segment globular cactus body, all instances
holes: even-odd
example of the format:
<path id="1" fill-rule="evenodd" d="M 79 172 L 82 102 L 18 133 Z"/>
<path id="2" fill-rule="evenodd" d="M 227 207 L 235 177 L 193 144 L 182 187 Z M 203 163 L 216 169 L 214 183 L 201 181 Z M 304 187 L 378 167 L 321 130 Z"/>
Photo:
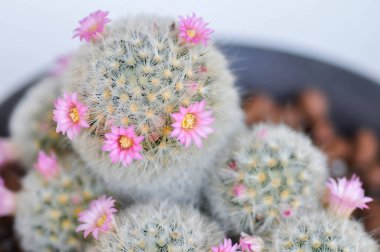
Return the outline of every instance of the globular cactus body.
<path id="1" fill-rule="evenodd" d="M 170 252 L 168 251 L 197 252 L 209 252 L 212 245 L 217 244 L 223 239 L 223 232 L 221 232 L 218 225 L 210 221 L 204 217 L 197 211 L 189 208 L 185 209 L 168 202 L 163 202 L 159 203 L 151 203 L 147 205 L 136 205 L 120 213 L 116 220 L 116 225 L 115 232 L 101 236 L 99 245 L 96 251 L 108 252 L 115 251 L 133 251 L 138 252 L 155 251 Z"/>
<path id="2" fill-rule="evenodd" d="M 23 182 L 23 189 L 16 198 L 16 217 L 15 228 L 21 240 L 22 247 L 27 251 L 37 252 L 44 251 L 82 251 L 87 245 L 82 235 L 76 232 L 77 221 L 78 213 L 85 209 L 91 200 L 103 194 L 105 191 L 103 184 L 99 181 L 90 178 L 84 169 L 83 164 L 75 155 L 63 158 L 59 164 L 60 168 L 59 173 L 53 178 L 46 179 L 41 174 L 36 171 L 31 171 L 25 178 Z"/>
<path id="3" fill-rule="evenodd" d="M 281 224 L 275 232 L 273 240 L 275 251 L 286 252 L 300 251 L 321 252 L 342 252 L 357 251 L 376 252 L 380 249 L 375 241 L 366 233 L 361 224 L 353 220 L 337 217 L 327 213 L 322 210 L 308 210 L 302 214 L 290 218 Z"/>
<path id="4" fill-rule="evenodd" d="M 108 26 L 103 37 L 95 42 L 84 45 L 75 58 L 66 78 L 67 85 L 64 90 L 69 93 L 78 93 L 79 100 L 89 108 L 88 113 L 90 128 L 82 130 L 73 142 L 74 148 L 91 167 L 106 180 L 115 191 L 126 193 L 135 198 L 151 198 L 153 194 L 159 198 L 170 197 L 179 201 L 195 203 L 206 171 L 218 157 L 228 150 L 231 138 L 242 124 L 242 113 L 240 109 L 238 95 L 233 85 L 234 79 L 228 69 L 226 61 L 220 52 L 212 45 L 207 46 L 188 44 L 178 38 L 178 26 L 174 20 L 164 18 L 139 16 L 114 22 Z M 179 111 L 181 107 L 185 108 L 201 102 L 205 102 L 205 111 L 212 111 L 213 120 L 212 125 L 213 133 L 202 134 L 203 145 L 200 149 L 194 145 L 185 148 L 173 135 L 173 121 L 172 114 Z M 141 143 L 142 148 L 140 160 L 135 160 L 126 167 L 119 164 L 112 163 L 108 152 L 101 152 L 107 134 L 111 132 L 111 127 L 126 128 L 133 127 L 136 134 L 144 139 Z M 191 127 L 198 120 L 190 115 L 183 127 Z M 131 142 L 122 141 L 122 148 L 129 147 Z M 201 138 L 196 138 L 198 146 Z"/>
<path id="5" fill-rule="evenodd" d="M 34 163 L 37 158 L 38 151 L 42 150 L 44 151 L 53 150 L 57 153 L 61 153 L 62 154 L 70 151 L 70 143 L 63 137 L 56 133 L 56 124 L 53 120 L 53 116 L 54 100 L 59 96 L 62 83 L 60 76 L 50 76 L 43 79 L 43 80 L 31 88 L 25 95 L 16 108 L 12 115 L 9 127 L 12 141 L 16 145 L 21 160 L 25 167 L 30 167 L 30 164 Z"/>
<path id="6" fill-rule="evenodd" d="M 304 205 L 317 206 L 319 198 L 322 194 L 325 180 L 327 179 L 327 171 L 325 158 L 321 152 L 311 145 L 311 141 L 303 135 L 293 131 L 284 125 L 276 126 L 268 124 L 259 124 L 253 128 L 251 132 L 243 133 L 235 151 L 229 158 L 228 162 L 224 162 L 218 175 L 213 177 L 212 187 L 206 193 L 210 201 L 211 212 L 224 223 L 227 229 L 231 229 L 237 233 L 246 232 L 265 234 L 273 230 L 281 219 L 296 213 L 298 207 Z"/>

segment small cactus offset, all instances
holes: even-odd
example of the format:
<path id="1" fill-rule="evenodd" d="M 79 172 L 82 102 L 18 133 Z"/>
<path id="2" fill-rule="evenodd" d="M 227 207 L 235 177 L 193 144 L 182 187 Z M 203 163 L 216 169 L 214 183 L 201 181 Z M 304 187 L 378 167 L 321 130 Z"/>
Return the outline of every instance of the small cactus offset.
<path id="1" fill-rule="evenodd" d="M 379 252 L 379 248 L 376 242 L 370 235 L 366 233 L 361 224 L 353 220 L 338 217 L 323 211 L 308 210 L 301 214 L 290 218 L 281 224 L 275 232 L 273 240 L 275 251 L 288 252 L 298 251 L 323 252 L 347 252 L 352 251 Z"/>
<path id="2" fill-rule="evenodd" d="M 244 133 L 237 145 L 237 149 L 222 166 L 218 176 L 214 176 L 213 187 L 207 192 L 212 213 L 222 220 L 228 228 L 233 230 L 237 233 L 244 232 L 265 234 L 272 231 L 280 220 L 296 213 L 297 209 L 302 205 L 317 206 L 319 198 L 322 194 L 327 177 L 326 160 L 322 153 L 313 146 L 308 138 L 301 134 L 294 131 L 283 125 L 277 126 L 266 124 L 259 124 L 253 128 L 251 132 Z"/>
<path id="3" fill-rule="evenodd" d="M 132 251 L 136 252 L 157 251 L 168 252 L 172 251 L 193 252 L 209 252 L 212 245 L 217 244 L 223 239 L 224 235 L 217 225 L 204 217 L 197 211 L 187 207 L 182 208 L 172 203 L 164 202 L 152 203 L 145 205 L 135 205 L 121 213 L 116 218 L 115 231 L 101 236 L 99 244 L 96 251 L 108 252 L 119 251 Z"/>
<path id="4" fill-rule="evenodd" d="M 38 163 L 35 166 L 36 170 L 30 171 L 23 182 L 23 189 L 16 198 L 16 214 L 15 229 L 21 239 L 22 247 L 27 251 L 37 252 L 44 251 L 83 251 L 89 242 L 85 241 L 81 234 L 76 233 L 76 230 L 78 213 L 85 209 L 90 201 L 96 197 L 104 193 L 104 187 L 102 183 L 91 178 L 84 171 L 83 163 L 74 155 L 63 158 L 58 161 L 53 152 L 50 155 L 40 152 Z"/>
<path id="5" fill-rule="evenodd" d="M 211 167 L 217 156 L 228 150 L 231 138 L 239 127 L 243 125 L 238 95 L 233 85 L 234 80 L 221 53 L 212 45 L 205 46 L 197 43 L 206 44 L 208 34 L 212 32 L 207 28 L 195 35 L 199 31 L 188 29 L 191 39 L 186 40 L 181 35 L 186 27 L 185 21 L 192 18 L 199 23 L 202 19 L 195 17 L 182 17 L 179 23 L 172 19 L 157 17 L 137 16 L 113 22 L 106 26 L 102 35 L 95 37 L 81 48 L 66 76 L 66 101 L 72 105 L 69 112 L 64 105 L 56 107 L 58 129 L 72 138 L 74 147 L 84 160 L 92 166 L 117 191 L 132 194 L 130 190 L 136 190 L 141 196 L 161 192 L 154 197 L 166 198 L 168 194 L 176 200 L 192 201 L 199 192 L 205 171 Z M 60 116 L 69 113 L 72 123 L 81 127 L 72 130 L 60 126 Z"/>
<path id="6" fill-rule="evenodd" d="M 48 151 L 49 150 L 53 150 L 57 153 L 63 154 L 70 151 L 71 145 L 65 138 L 56 133 L 56 124 L 53 120 L 53 115 L 54 101 L 60 94 L 60 90 L 62 83 L 62 79 L 58 76 L 49 76 L 44 78 L 41 82 L 31 88 L 17 106 L 13 114 L 12 115 L 9 127 L 11 135 L 11 140 L 16 146 L 19 152 L 19 158 L 26 168 L 31 166 L 29 165 L 36 161 L 38 152 L 40 150 Z"/>

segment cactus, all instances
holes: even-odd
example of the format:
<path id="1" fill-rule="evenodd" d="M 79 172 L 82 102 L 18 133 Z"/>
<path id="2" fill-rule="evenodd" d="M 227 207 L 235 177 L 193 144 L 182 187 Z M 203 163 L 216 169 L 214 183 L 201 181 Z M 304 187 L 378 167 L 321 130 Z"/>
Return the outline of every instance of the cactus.
<path id="1" fill-rule="evenodd" d="M 154 251 L 158 251 L 167 252 L 171 251 L 196 252 L 206 252 L 210 251 L 211 246 L 220 242 L 223 238 L 223 232 L 220 231 L 219 226 L 204 217 L 196 210 L 187 208 L 182 208 L 174 204 L 166 202 L 143 204 L 133 206 L 129 209 L 124 210 L 115 220 L 116 224 L 115 232 L 106 234 L 101 236 L 97 249 L 91 248 L 95 251 L 109 252 L 114 251 L 133 251 L 137 252 Z"/>
<path id="2" fill-rule="evenodd" d="M 357 251 L 376 252 L 380 249 L 375 241 L 364 230 L 361 224 L 356 221 L 337 217 L 322 210 L 317 211 L 313 210 L 309 210 L 291 218 L 280 224 L 274 235 L 273 242 L 275 247 L 275 251 L 287 252 L 294 251 L 327 252 L 336 252 Z"/>
<path id="3" fill-rule="evenodd" d="M 29 167 L 36 160 L 38 151 L 41 150 L 53 150 L 58 153 L 62 154 L 70 151 L 71 145 L 67 140 L 56 133 L 56 125 L 53 119 L 53 115 L 52 111 L 54 106 L 54 100 L 59 96 L 62 79 L 58 76 L 50 76 L 44 78 L 41 82 L 32 87 L 26 94 L 17 106 L 11 118 L 9 127 L 12 141 L 17 147 L 21 161 L 25 167 Z"/>
<path id="4" fill-rule="evenodd" d="M 235 152 L 231 154 L 227 162 L 223 162 L 219 174 L 213 177 L 212 187 L 206 192 L 209 199 L 211 212 L 223 222 L 227 229 L 231 229 L 237 233 L 246 232 L 265 235 L 273 230 L 281 219 L 295 213 L 300 205 L 318 206 L 318 197 L 322 195 L 324 182 L 327 178 L 326 160 L 323 154 L 312 145 L 310 140 L 300 133 L 295 132 L 284 125 L 276 126 L 268 124 L 259 124 L 253 128 L 251 132 L 243 133 Z"/>
<path id="5" fill-rule="evenodd" d="M 103 36 L 94 42 L 83 45 L 66 76 L 65 92 L 78 95 L 80 102 L 88 107 L 88 118 L 89 128 L 84 128 L 73 141 L 73 146 L 83 159 L 117 191 L 126 193 L 136 198 L 151 198 L 153 193 L 158 198 L 170 197 L 175 200 L 193 203 L 197 200 L 205 172 L 217 158 L 217 154 L 221 155 L 228 150 L 232 137 L 238 128 L 242 126 L 242 114 L 237 93 L 233 85 L 234 79 L 227 67 L 227 62 L 219 51 L 212 45 L 205 46 L 185 43 L 178 38 L 178 24 L 170 19 L 155 17 L 138 16 L 113 22 L 107 28 Z M 195 147 L 185 140 L 181 141 L 173 137 L 173 113 L 192 106 L 205 109 L 208 116 L 213 115 L 212 127 L 214 134 L 210 128 L 202 136 L 194 140 L 197 146 L 203 145 L 202 149 Z M 138 153 L 134 156 L 137 160 L 129 159 L 121 164 L 116 160 L 111 160 L 109 153 L 101 150 L 107 135 L 116 132 L 120 129 L 133 130 L 137 141 L 123 141 L 121 148 L 129 148 L 130 144 L 139 143 Z M 192 117 L 186 117 L 186 126 L 191 128 L 196 119 Z M 211 119 L 206 122 L 211 123 Z"/>
<path id="6" fill-rule="evenodd" d="M 16 215 L 15 228 L 21 239 L 21 244 L 26 251 L 82 251 L 87 245 L 81 234 L 76 233 L 75 229 L 77 225 L 77 214 L 87 207 L 88 203 L 94 198 L 104 193 L 104 188 L 102 183 L 91 178 L 86 174 L 82 162 L 73 155 L 61 159 L 59 163 L 59 173 L 53 178 L 44 177 L 35 170 L 30 171 L 23 181 L 23 189 L 16 198 Z"/>

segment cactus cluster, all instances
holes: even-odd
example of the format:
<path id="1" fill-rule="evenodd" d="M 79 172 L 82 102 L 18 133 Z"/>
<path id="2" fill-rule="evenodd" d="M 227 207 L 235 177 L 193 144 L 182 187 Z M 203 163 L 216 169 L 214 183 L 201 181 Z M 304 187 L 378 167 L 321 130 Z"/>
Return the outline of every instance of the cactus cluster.
<path id="1" fill-rule="evenodd" d="M 74 147 L 84 160 L 88 163 L 118 191 L 128 192 L 132 187 L 148 194 L 163 189 L 162 184 L 178 189 L 174 191 L 168 190 L 163 194 L 169 194 L 178 199 L 192 198 L 192 188 L 200 188 L 204 171 L 210 167 L 217 154 L 228 148 L 232 136 L 242 124 L 242 114 L 237 93 L 233 85 L 233 77 L 228 69 L 226 60 L 214 46 L 192 45 L 186 44 L 178 38 L 178 25 L 174 20 L 157 17 L 138 16 L 114 22 L 108 26 L 103 37 L 95 42 L 83 46 L 75 57 L 66 77 L 65 91 L 69 93 L 77 93 L 80 101 L 88 107 L 88 120 L 90 127 L 82 131 L 73 141 Z M 171 136 L 173 120 L 171 115 L 179 111 L 181 107 L 188 107 L 201 101 L 205 102 L 207 110 L 212 111 L 214 119 L 212 126 L 214 133 L 207 136 L 201 149 L 194 146 L 186 148 L 175 138 Z M 101 151 L 106 134 L 110 132 L 113 126 L 126 128 L 132 126 L 137 135 L 144 138 L 142 142 L 141 160 L 135 161 L 127 167 L 112 163 L 108 153 Z M 188 180 L 192 180 L 190 188 Z"/>
<path id="2" fill-rule="evenodd" d="M 23 190 L 17 195 L 17 204 L 15 228 L 21 239 L 23 248 L 27 251 L 83 251 L 86 245 L 86 243 L 81 234 L 74 232 L 78 224 L 77 219 L 78 213 L 85 209 L 91 200 L 105 192 L 103 184 L 88 176 L 84 168 L 84 164 L 73 155 L 61 159 L 59 164 L 60 168 L 59 173 L 56 177 L 49 179 L 44 178 L 41 174 L 36 171 L 30 171 L 23 181 Z"/>
<path id="3" fill-rule="evenodd" d="M 324 182 L 327 178 L 326 160 L 322 153 L 314 147 L 309 139 L 303 135 L 294 131 L 283 125 L 276 126 L 267 124 L 259 124 L 253 128 L 251 132 L 243 134 L 236 150 L 222 166 L 218 176 L 214 176 L 213 189 L 207 193 L 210 200 L 211 211 L 225 223 L 228 228 L 232 228 L 236 232 L 267 232 L 274 228 L 282 218 L 294 214 L 300 206 L 306 205 L 311 206 L 317 206 L 321 194 L 324 187 Z"/>
<path id="4" fill-rule="evenodd" d="M 1 183 L 0 215 L 10 214 L 16 205 L 15 228 L 26 251 L 182 252 L 257 252 L 268 251 L 317 252 L 380 251 L 375 241 L 364 232 L 361 224 L 348 219 L 356 208 L 367 208 L 371 198 L 366 196 L 359 178 L 331 180 L 326 184 L 328 171 L 325 156 L 314 146 L 309 138 L 283 125 L 259 124 L 250 129 L 244 128 L 238 94 L 226 60 L 213 44 L 206 44 L 212 31 L 203 20 L 195 15 L 178 18 L 178 22 L 169 18 L 150 16 L 136 16 L 110 22 L 107 12 L 99 10 L 80 21 L 80 25 L 74 32 L 74 37 L 87 41 L 70 60 L 70 64 L 58 69 L 61 75 L 47 77 L 27 94 L 14 113 L 11 125 L 12 139 L 19 146 L 24 163 L 28 166 L 38 160 L 23 180 L 23 190 L 16 196 Z M 200 205 L 219 221 L 220 226 L 200 213 Z M 329 191 L 325 202 L 329 210 L 324 212 L 320 201 L 325 189 Z M 238 244 L 223 235 L 226 230 L 236 238 L 241 235 Z M 133 206 L 120 210 L 120 204 L 133 200 Z M 65 134 L 70 141 L 55 132 Z M 107 196 L 104 192 L 108 192 L 117 197 Z"/>
<path id="5" fill-rule="evenodd" d="M 376 252 L 380 249 L 375 241 L 370 235 L 366 233 L 361 224 L 356 221 L 337 217 L 321 210 L 309 210 L 304 213 L 290 218 L 282 223 L 275 232 L 273 240 L 275 251 L 287 252 L 294 251 L 327 252 L 340 252 L 357 251 Z"/>
<path id="6" fill-rule="evenodd" d="M 65 153 L 70 151 L 71 145 L 65 138 L 56 133 L 56 124 L 53 120 L 53 113 L 54 101 L 60 94 L 60 89 L 62 86 L 62 79 L 58 76 L 49 76 L 44 78 L 41 82 L 30 88 L 18 105 L 12 115 L 9 127 L 12 141 L 16 146 L 20 153 L 19 156 L 25 167 L 30 167 L 30 164 L 36 161 L 38 150 L 48 151 L 53 150 L 57 153 Z"/>
<path id="7" fill-rule="evenodd" d="M 131 207 L 120 213 L 116 220 L 115 232 L 107 234 L 100 239 L 100 246 L 98 246 L 96 251 L 110 252 L 113 251 L 132 251 L 136 252 L 155 251 L 169 252 L 172 251 L 195 252 L 205 252 L 210 251 L 211 246 L 220 242 L 223 238 L 223 234 L 218 225 L 202 216 L 199 212 L 193 209 L 184 208 L 168 202 L 161 202 L 159 203 L 152 203 L 145 205 L 136 205 Z"/>

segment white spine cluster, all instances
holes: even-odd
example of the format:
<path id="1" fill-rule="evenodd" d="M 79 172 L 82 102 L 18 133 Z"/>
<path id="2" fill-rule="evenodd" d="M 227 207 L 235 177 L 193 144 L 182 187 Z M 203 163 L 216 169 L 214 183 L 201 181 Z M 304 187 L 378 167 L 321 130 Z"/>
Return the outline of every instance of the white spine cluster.
<path id="1" fill-rule="evenodd" d="M 90 201 L 106 192 L 102 183 L 91 178 L 86 174 L 83 163 L 73 156 L 62 159 L 60 163 L 61 170 L 57 177 L 46 180 L 36 171 L 31 171 L 26 177 L 23 182 L 23 189 L 17 197 L 17 203 L 15 228 L 21 240 L 22 247 L 27 251 L 37 252 L 46 251 L 82 251 L 87 245 L 82 234 L 76 232 L 78 213 L 86 209 Z"/>
<path id="2" fill-rule="evenodd" d="M 277 126 L 266 124 L 259 124 L 248 133 L 243 134 L 234 153 L 230 155 L 229 160 L 223 163 L 219 174 L 213 177 L 212 188 L 206 192 L 209 199 L 212 213 L 222 221 L 228 229 L 233 229 L 236 233 L 245 232 L 266 234 L 274 229 L 280 220 L 286 216 L 294 214 L 300 206 L 306 205 L 311 206 L 317 206 L 327 178 L 326 160 L 323 154 L 313 146 L 310 140 L 302 134 L 298 133 L 283 125 Z"/>
<path id="3" fill-rule="evenodd" d="M 296 251 L 329 252 L 363 251 L 368 252 L 376 252 L 380 250 L 375 240 L 374 240 L 366 233 L 361 224 L 356 221 L 343 218 L 336 217 L 327 213 L 322 210 L 317 211 L 315 210 L 310 210 L 289 219 L 281 224 L 275 232 L 273 240 L 275 251 L 287 252 Z"/>
<path id="4" fill-rule="evenodd" d="M 234 79 L 229 70 L 226 61 L 220 52 L 213 46 L 189 45 L 178 40 L 178 26 L 175 21 L 163 18 L 139 16 L 114 22 L 109 25 L 103 39 L 86 45 L 81 48 L 66 77 L 66 92 L 77 92 L 81 101 L 89 107 L 89 117 L 90 129 L 83 130 L 73 143 L 74 147 L 84 160 L 118 192 L 124 192 L 136 197 L 150 198 L 154 192 L 156 197 L 164 198 L 169 194 L 172 199 L 188 202 L 194 201 L 203 182 L 204 173 L 216 159 L 218 153 L 229 148 L 232 136 L 243 124 L 238 95 L 233 85 Z M 206 101 L 207 109 L 212 111 L 215 119 L 211 127 L 216 131 L 203 141 L 203 148 L 192 147 L 186 148 L 170 135 L 172 120 L 170 116 L 173 112 L 177 112 L 180 106 L 186 107 L 202 100 Z M 134 126 L 137 134 L 144 137 L 142 159 L 126 167 L 111 163 L 108 154 L 101 151 L 105 133 L 110 131 L 111 126 L 124 127 Z"/>
<path id="5" fill-rule="evenodd" d="M 32 87 L 25 95 L 16 108 L 12 115 L 9 127 L 12 141 L 16 144 L 19 151 L 21 160 L 25 167 L 30 167 L 31 163 L 35 162 L 39 150 L 48 151 L 52 150 L 61 154 L 70 150 L 70 144 L 65 138 L 56 133 L 56 124 L 53 120 L 53 114 L 54 100 L 60 95 L 60 89 L 62 85 L 62 81 L 60 77 L 49 76 L 45 78 L 39 83 Z"/>
<path id="6" fill-rule="evenodd" d="M 107 252 L 122 251 L 131 251 L 138 252 L 157 251 L 168 252 L 172 251 L 191 252 L 208 252 L 212 246 L 219 243 L 223 238 L 223 232 L 220 231 L 219 226 L 202 216 L 198 211 L 191 209 L 185 209 L 167 202 L 153 203 L 145 205 L 137 205 L 125 210 L 116 219 L 116 225 L 115 232 L 102 236 L 97 251 Z"/>

